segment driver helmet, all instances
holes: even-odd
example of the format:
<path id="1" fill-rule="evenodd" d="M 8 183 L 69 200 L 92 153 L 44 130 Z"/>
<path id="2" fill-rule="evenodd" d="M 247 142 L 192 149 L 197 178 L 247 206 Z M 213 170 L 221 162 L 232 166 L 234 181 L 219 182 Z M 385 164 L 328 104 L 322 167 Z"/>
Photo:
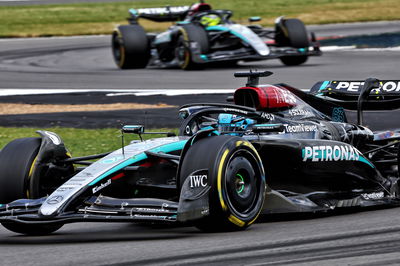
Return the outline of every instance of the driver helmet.
<path id="1" fill-rule="evenodd" d="M 204 26 L 215 26 L 221 23 L 221 19 L 218 15 L 214 14 L 209 14 L 202 16 L 200 19 L 200 23 Z"/>
<path id="2" fill-rule="evenodd" d="M 190 16 L 194 15 L 194 14 L 199 12 L 208 11 L 212 9 L 210 4 L 205 3 L 198 3 L 194 4 L 190 7 L 188 15 Z"/>

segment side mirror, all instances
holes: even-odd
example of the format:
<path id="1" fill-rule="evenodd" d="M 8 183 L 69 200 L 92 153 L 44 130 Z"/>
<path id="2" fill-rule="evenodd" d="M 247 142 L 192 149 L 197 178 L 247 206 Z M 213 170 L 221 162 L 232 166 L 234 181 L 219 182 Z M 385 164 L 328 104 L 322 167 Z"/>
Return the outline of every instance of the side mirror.
<path id="1" fill-rule="evenodd" d="M 248 20 L 251 24 L 253 22 L 257 22 L 261 21 L 261 17 L 257 16 L 253 16 L 253 17 L 248 18 Z"/>
<path id="2" fill-rule="evenodd" d="M 139 134 L 143 134 L 144 132 L 144 126 L 140 125 L 124 125 L 121 130 L 122 130 L 123 133 L 128 133 Z"/>

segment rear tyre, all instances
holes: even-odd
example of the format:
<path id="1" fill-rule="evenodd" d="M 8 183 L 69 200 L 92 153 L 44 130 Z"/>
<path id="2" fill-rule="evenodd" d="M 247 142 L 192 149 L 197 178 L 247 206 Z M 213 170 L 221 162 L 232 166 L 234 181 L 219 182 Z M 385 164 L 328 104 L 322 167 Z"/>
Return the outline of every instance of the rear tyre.
<path id="1" fill-rule="evenodd" d="M 199 69 L 203 65 L 193 62 L 193 56 L 189 47 L 191 42 L 197 43 L 199 49 L 202 54 L 206 54 L 209 50 L 209 42 L 207 33 L 203 27 L 196 25 L 192 24 L 183 25 L 179 30 L 176 43 L 175 54 L 178 64 L 181 69 L 188 70 Z"/>
<path id="2" fill-rule="evenodd" d="M 182 163 L 180 174 L 180 185 L 192 173 L 200 169 L 208 169 L 208 182 L 211 187 L 209 194 L 209 215 L 201 220 L 195 222 L 195 226 L 201 230 L 206 232 L 229 231 L 234 231 L 243 230 L 249 226 L 256 220 L 262 209 L 266 187 L 264 171 L 261 160 L 253 146 L 248 142 L 241 138 L 233 136 L 214 136 L 201 139 L 192 145 L 187 152 Z"/>
<path id="3" fill-rule="evenodd" d="M 112 35 L 112 51 L 115 62 L 119 68 L 124 69 L 130 69 L 145 68 L 149 62 L 150 56 L 150 50 L 149 39 L 144 30 L 142 26 L 138 25 L 122 25 L 115 29 Z"/>
<path id="4" fill-rule="evenodd" d="M 306 28 L 302 21 L 298 19 L 284 19 L 281 24 L 277 25 L 276 29 L 276 33 L 275 40 L 278 46 L 288 46 L 301 49 L 301 47 L 305 49 L 309 47 L 309 40 Z M 298 65 L 302 64 L 307 61 L 308 57 L 307 55 L 303 55 L 299 56 L 284 56 L 279 59 L 286 65 L 291 66 Z"/>

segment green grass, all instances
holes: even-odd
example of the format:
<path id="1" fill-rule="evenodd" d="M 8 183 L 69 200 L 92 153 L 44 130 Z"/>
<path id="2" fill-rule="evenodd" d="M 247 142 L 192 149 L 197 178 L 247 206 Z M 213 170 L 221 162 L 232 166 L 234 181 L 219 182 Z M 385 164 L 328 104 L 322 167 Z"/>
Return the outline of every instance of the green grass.
<path id="1" fill-rule="evenodd" d="M 121 148 L 121 133 L 119 129 L 91 129 L 59 128 L 37 129 L 39 128 L 18 128 L 0 127 L 0 146 L 1 148 L 9 142 L 17 138 L 34 137 L 40 137 L 35 131 L 38 130 L 48 130 L 57 133 L 63 140 L 66 146 L 71 152 L 74 157 L 106 152 Z M 125 134 L 125 146 L 133 139 L 139 139 L 137 135 L 129 134 Z M 173 132 L 177 133 L 177 129 L 162 129 L 148 130 L 155 132 Z M 166 135 L 143 135 L 144 139 L 159 137 Z"/>
<path id="2" fill-rule="evenodd" d="M 194 2 L 193 0 L 145 0 L 139 1 L 112 3 L 88 3 L 21 6 L 0 6 L 0 37 L 18 37 L 41 36 L 99 34 L 109 34 L 116 25 L 126 23 L 125 19 L 128 15 L 128 9 L 132 7 L 155 7 L 168 5 L 188 5 Z M 234 11 L 234 20 L 245 23 L 247 18 L 251 16 L 260 16 L 264 18 L 261 24 L 272 25 L 275 18 L 282 15 L 299 18 L 308 24 L 318 24 L 344 22 L 390 20 L 399 19 L 400 7 L 398 0 L 284 0 L 209 0 L 215 9 L 229 9 Z M 154 23 L 143 20 L 143 25 L 149 30 L 162 30 L 172 23 Z"/>

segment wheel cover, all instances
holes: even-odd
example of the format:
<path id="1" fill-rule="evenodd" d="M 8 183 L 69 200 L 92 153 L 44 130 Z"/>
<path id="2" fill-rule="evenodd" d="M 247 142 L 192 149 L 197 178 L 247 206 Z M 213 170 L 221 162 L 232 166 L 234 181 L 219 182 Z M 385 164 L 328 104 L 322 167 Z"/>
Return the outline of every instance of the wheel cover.
<path id="1" fill-rule="evenodd" d="M 175 49 L 175 56 L 180 67 L 184 68 L 188 65 L 190 58 L 190 53 L 187 47 L 186 47 L 183 35 L 181 35 L 178 40 L 177 45 Z"/>
<path id="2" fill-rule="evenodd" d="M 259 208 L 258 208 L 261 186 L 261 180 L 259 171 L 257 168 L 257 160 L 248 150 L 237 150 L 231 157 L 227 164 L 225 175 L 224 190 L 225 190 L 227 205 L 233 214 L 241 218 L 250 218 L 253 216 L 258 214 Z"/>

